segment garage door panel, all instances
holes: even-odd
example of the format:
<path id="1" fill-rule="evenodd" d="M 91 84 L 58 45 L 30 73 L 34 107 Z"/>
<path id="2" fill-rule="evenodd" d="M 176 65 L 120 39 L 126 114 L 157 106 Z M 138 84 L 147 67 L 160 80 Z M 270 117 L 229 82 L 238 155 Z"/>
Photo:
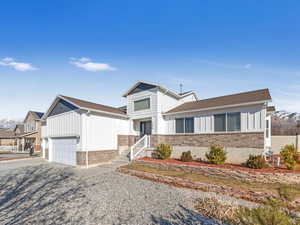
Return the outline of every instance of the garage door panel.
<path id="1" fill-rule="evenodd" d="M 64 138 L 62 139 L 53 139 L 53 161 L 56 162 L 74 166 L 76 165 L 76 157 L 77 139 L 75 138 Z"/>

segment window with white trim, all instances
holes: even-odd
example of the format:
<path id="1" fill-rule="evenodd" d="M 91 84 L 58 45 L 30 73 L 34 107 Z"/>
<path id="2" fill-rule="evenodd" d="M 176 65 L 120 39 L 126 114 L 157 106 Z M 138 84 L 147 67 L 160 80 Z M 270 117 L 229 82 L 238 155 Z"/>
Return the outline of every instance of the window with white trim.
<path id="1" fill-rule="evenodd" d="M 214 117 L 214 131 L 217 132 L 237 131 L 241 131 L 241 113 L 239 112 L 234 112 L 232 113 L 215 114 Z"/>
<path id="2" fill-rule="evenodd" d="M 145 98 L 145 99 L 134 101 L 134 111 L 138 111 L 143 110 L 150 109 L 150 98 Z"/>
<path id="3" fill-rule="evenodd" d="M 176 118 L 175 121 L 175 127 L 176 133 L 194 133 L 194 117 L 188 117 L 186 118 Z"/>

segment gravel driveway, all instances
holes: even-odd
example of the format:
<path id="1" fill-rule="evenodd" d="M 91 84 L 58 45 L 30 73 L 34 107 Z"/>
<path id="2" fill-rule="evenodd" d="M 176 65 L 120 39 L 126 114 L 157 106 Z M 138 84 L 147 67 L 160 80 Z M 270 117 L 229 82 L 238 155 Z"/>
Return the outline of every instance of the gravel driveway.
<path id="1" fill-rule="evenodd" d="M 129 224 L 133 225 L 138 224 L 144 225 L 149 224 L 174 225 L 193 224 L 218 224 L 213 221 L 199 215 L 193 212 L 194 199 L 210 194 L 197 191 L 177 188 L 162 184 L 140 179 L 119 173 L 114 171 L 115 166 L 109 165 L 88 169 L 78 169 L 60 166 L 55 164 L 42 164 L 35 166 L 29 166 L 12 170 L 1 171 L 0 180 L 0 224 L 93 224 L 100 224 L 104 225 L 109 224 Z"/>

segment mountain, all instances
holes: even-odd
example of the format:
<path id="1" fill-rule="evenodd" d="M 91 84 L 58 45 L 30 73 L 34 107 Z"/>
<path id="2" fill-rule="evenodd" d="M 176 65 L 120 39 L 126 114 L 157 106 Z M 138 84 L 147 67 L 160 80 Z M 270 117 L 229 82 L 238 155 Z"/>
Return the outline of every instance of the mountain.
<path id="1" fill-rule="evenodd" d="M 11 128 L 11 129 L 15 127 L 15 125 L 22 122 L 22 120 L 20 119 L 0 119 L 0 128 Z"/>
<path id="2" fill-rule="evenodd" d="M 290 112 L 282 110 L 280 111 L 276 111 L 274 115 L 279 118 L 284 120 L 299 121 L 300 123 L 300 113 L 294 112 Z"/>
<path id="3" fill-rule="evenodd" d="M 272 119 L 272 134 L 275 135 L 293 135 L 300 134 L 300 113 L 293 112 L 293 113 L 285 111 L 276 111 L 273 116 Z"/>

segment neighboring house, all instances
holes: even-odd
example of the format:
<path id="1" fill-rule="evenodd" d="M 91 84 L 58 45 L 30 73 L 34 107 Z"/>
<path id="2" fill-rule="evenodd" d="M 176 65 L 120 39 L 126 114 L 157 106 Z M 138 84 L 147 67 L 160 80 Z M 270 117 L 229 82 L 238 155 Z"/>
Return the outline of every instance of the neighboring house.
<path id="1" fill-rule="evenodd" d="M 15 134 L 12 129 L 6 128 L 0 128 L 0 150 L 12 150 L 14 148 L 15 144 Z"/>
<path id="2" fill-rule="evenodd" d="M 127 99 L 127 106 L 116 108 L 98 104 L 60 95 L 59 94 L 43 117 L 44 122 L 42 127 L 43 149 L 43 156 L 49 160 L 76 166 L 88 166 L 110 161 L 119 154 L 119 151 L 125 151 L 134 145 L 134 149 L 141 152 L 140 156 L 149 154 L 160 142 L 173 145 L 173 157 L 179 157 L 182 151 L 191 151 L 196 158 L 203 158 L 206 152 L 212 144 L 223 145 L 228 153 L 228 162 L 242 162 L 251 154 L 259 154 L 271 147 L 271 114 L 267 112 L 268 103 L 272 100 L 268 89 L 259 90 L 208 99 L 199 100 L 195 92 L 176 93 L 160 85 L 146 82 L 138 82 L 122 95 Z M 135 144 L 139 139 L 147 144 L 146 153 L 143 148 Z"/>
<path id="3" fill-rule="evenodd" d="M 40 151 L 41 149 L 41 127 L 42 121 L 41 119 L 43 115 L 41 112 L 29 111 L 26 116 L 23 122 L 23 124 L 17 124 L 14 130 L 16 136 L 16 140 L 17 146 L 18 151 L 23 151 L 27 150 L 32 146 L 34 147 L 35 151 Z"/>

